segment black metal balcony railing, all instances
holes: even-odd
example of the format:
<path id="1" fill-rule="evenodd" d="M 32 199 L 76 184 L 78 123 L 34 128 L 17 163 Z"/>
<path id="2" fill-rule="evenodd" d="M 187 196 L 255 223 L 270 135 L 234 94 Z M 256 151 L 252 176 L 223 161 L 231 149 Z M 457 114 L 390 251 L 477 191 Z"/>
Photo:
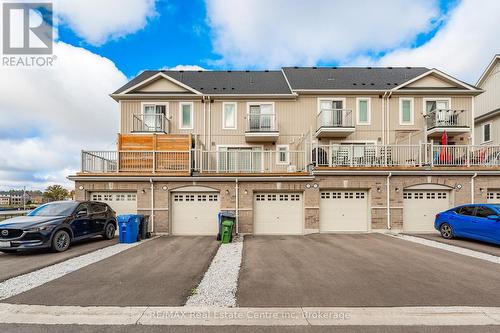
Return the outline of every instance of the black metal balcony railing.
<path id="1" fill-rule="evenodd" d="M 157 114 L 133 114 L 133 125 L 132 132 L 146 132 L 150 133 L 155 132 L 169 133 L 169 122 L 166 118 L 164 114 L 161 113 Z"/>
<path id="2" fill-rule="evenodd" d="M 327 127 L 340 128 L 349 127 L 353 127 L 353 121 L 352 110 L 342 109 L 323 109 L 318 113 L 317 117 L 317 128 Z"/>
<path id="3" fill-rule="evenodd" d="M 276 114 L 248 114 L 247 117 L 247 121 L 246 132 L 277 132 L 278 128 L 276 118 Z"/>
<path id="4" fill-rule="evenodd" d="M 466 120 L 464 110 L 441 109 L 437 110 L 434 110 L 428 113 L 426 121 L 427 125 L 427 129 L 440 128 L 449 128 L 466 127 L 468 126 Z"/>

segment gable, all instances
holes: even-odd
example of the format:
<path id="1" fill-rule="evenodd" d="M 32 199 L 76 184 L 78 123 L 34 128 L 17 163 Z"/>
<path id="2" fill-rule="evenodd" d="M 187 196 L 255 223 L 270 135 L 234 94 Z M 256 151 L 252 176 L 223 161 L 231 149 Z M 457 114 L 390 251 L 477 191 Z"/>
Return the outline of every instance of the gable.
<path id="1" fill-rule="evenodd" d="M 446 80 L 433 74 L 432 74 L 421 78 L 405 86 L 405 88 L 464 88 L 448 80 Z"/>
<path id="2" fill-rule="evenodd" d="M 191 92 L 183 87 L 165 78 L 161 77 L 140 87 L 131 92 L 138 93 L 151 93 L 155 92 L 158 93 L 160 92 L 165 93 L 186 93 Z"/>

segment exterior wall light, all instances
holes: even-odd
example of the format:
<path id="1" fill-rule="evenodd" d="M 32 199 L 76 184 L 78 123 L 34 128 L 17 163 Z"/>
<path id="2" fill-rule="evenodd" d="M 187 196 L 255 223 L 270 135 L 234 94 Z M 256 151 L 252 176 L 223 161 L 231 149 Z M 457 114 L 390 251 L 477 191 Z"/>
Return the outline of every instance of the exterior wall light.
<path id="1" fill-rule="evenodd" d="M 79 190 L 83 190 L 84 188 L 83 184 L 82 186 L 81 184 L 78 188 Z"/>
<path id="2" fill-rule="evenodd" d="M 311 187 L 311 185 L 310 184 L 306 184 L 305 188 L 306 187 L 308 189 L 312 188 Z"/>

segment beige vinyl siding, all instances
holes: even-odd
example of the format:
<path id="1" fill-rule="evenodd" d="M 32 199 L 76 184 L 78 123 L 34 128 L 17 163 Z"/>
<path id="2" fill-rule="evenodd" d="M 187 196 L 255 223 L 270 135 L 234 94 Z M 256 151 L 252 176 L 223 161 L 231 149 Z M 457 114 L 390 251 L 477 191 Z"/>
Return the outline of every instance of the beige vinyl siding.
<path id="1" fill-rule="evenodd" d="M 393 94 L 389 101 L 389 143 L 394 143 L 396 142 L 404 144 L 408 143 L 408 140 L 401 140 L 402 137 L 406 137 L 411 133 L 411 144 L 418 144 L 419 140 L 424 140 L 424 129 L 425 127 L 423 114 L 424 110 L 424 100 L 436 98 L 450 99 L 450 103 L 449 108 L 459 110 L 467 110 L 459 117 L 465 117 L 466 124 L 470 127 L 472 127 L 472 96 L 429 95 L 416 96 L 406 95 L 395 95 Z M 413 125 L 400 125 L 400 116 L 399 103 L 400 98 L 413 98 L 414 121 Z"/>
<path id="2" fill-rule="evenodd" d="M 276 143 L 289 145 L 290 150 L 302 150 L 305 138 L 310 135 L 315 139 L 314 135 L 317 128 L 316 118 L 318 110 L 318 98 L 343 98 L 346 102 L 344 108 L 352 110 L 355 132 L 344 138 L 331 139 L 325 138 L 320 141 L 321 144 L 328 144 L 333 141 L 361 141 L 382 142 L 382 99 L 377 95 L 357 94 L 359 95 L 301 95 L 297 97 L 284 100 L 268 100 L 274 103 L 278 126 L 280 135 Z M 170 123 L 170 134 L 183 134 L 192 133 L 198 135 L 199 140 L 204 143 L 206 149 L 211 149 L 215 150 L 218 145 L 248 145 L 245 139 L 246 122 L 248 102 L 266 102 L 261 99 L 216 99 L 210 104 L 211 112 L 211 125 L 208 124 L 208 104 L 203 104 L 199 99 L 187 98 L 183 101 L 192 101 L 194 106 L 194 130 L 179 130 L 179 99 L 173 100 L 157 100 L 158 104 L 168 102 L 168 112 Z M 436 97 L 451 98 L 450 108 L 467 110 L 465 114 L 468 124 L 472 124 L 471 114 L 472 104 L 472 97 L 468 96 L 402 95 L 393 94 L 389 101 L 389 143 L 396 143 L 405 144 L 409 143 L 408 135 L 411 135 L 411 143 L 416 144 L 424 139 L 423 99 Z M 142 112 L 140 104 L 151 100 L 121 101 L 121 125 L 120 132 L 124 134 L 131 133 L 133 114 Z M 399 97 L 414 97 L 414 125 L 408 126 L 399 125 Z M 370 98 L 371 112 L 370 125 L 357 125 L 356 98 L 365 97 Z M 222 108 L 223 102 L 233 102 L 237 101 L 236 130 L 228 129 L 223 129 L 222 118 L 223 112 Z M 204 129 L 204 106 L 206 106 L 207 123 L 206 130 L 206 141 L 210 130 L 210 142 L 205 142 Z M 276 146 L 271 144 L 264 144 L 265 147 L 274 150 Z"/>
<path id="3" fill-rule="evenodd" d="M 483 125 L 487 123 L 491 123 L 490 134 L 491 138 L 491 142 L 485 144 L 494 145 L 500 145 L 500 115 L 496 115 L 498 116 L 488 119 L 484 120 L 475 124 L 475 144 L 478 145 L 483 144 Z"/>
<path id="4" fill-rule="evenodd" d="M 168 104 L 167 111 L 167 117 L 169 120 L 170 126 L 169 124 L 170 133 L 175 134 L 186 134 L 191 133 L 200 135 L 203 131 L 203 104 L 200 100 L 195 101 L 186 99 L 181 102 L 193 102 L 193 113 L 194 121 L 192 130 L 188 129 L 179 129 L 180 114 L 179 105 L 180 101 L 177 100 L 173 101 L 160 100 L 150 101 L 146 100 L 140 101 L 121 101 L 121 124 L 120 133 L 125 134 L 131 133 L 133 129 L 133 114 L 141 114 L 142 103 L 157 103 L 161 104 L 166 103 Z"/>
<path id="5" fill-rule="evenodd" d="M 485 79 L 480 88 L 486 91 L 485 92 L 477 96 L 475 102 L 476 113 L 476 117 L 484 114 L 493 110 L 500 108 L 500 61 L 497 61 L 496 65 L 491 71 L 488 77 Z"/>

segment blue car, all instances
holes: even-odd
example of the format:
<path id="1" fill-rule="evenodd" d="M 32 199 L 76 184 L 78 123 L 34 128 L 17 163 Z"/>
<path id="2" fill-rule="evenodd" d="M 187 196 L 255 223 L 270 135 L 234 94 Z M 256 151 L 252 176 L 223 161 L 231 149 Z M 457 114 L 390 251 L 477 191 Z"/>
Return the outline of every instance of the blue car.
<path id="1" fill-rule="evenodd" d="M 442 237 L 446 239 L 457 237 L 469 238 L 500 245 L 500 204 L 469 204 L 456 207 L 436 215 L 435 224 L 435 229 L 439 231 Z"/>

